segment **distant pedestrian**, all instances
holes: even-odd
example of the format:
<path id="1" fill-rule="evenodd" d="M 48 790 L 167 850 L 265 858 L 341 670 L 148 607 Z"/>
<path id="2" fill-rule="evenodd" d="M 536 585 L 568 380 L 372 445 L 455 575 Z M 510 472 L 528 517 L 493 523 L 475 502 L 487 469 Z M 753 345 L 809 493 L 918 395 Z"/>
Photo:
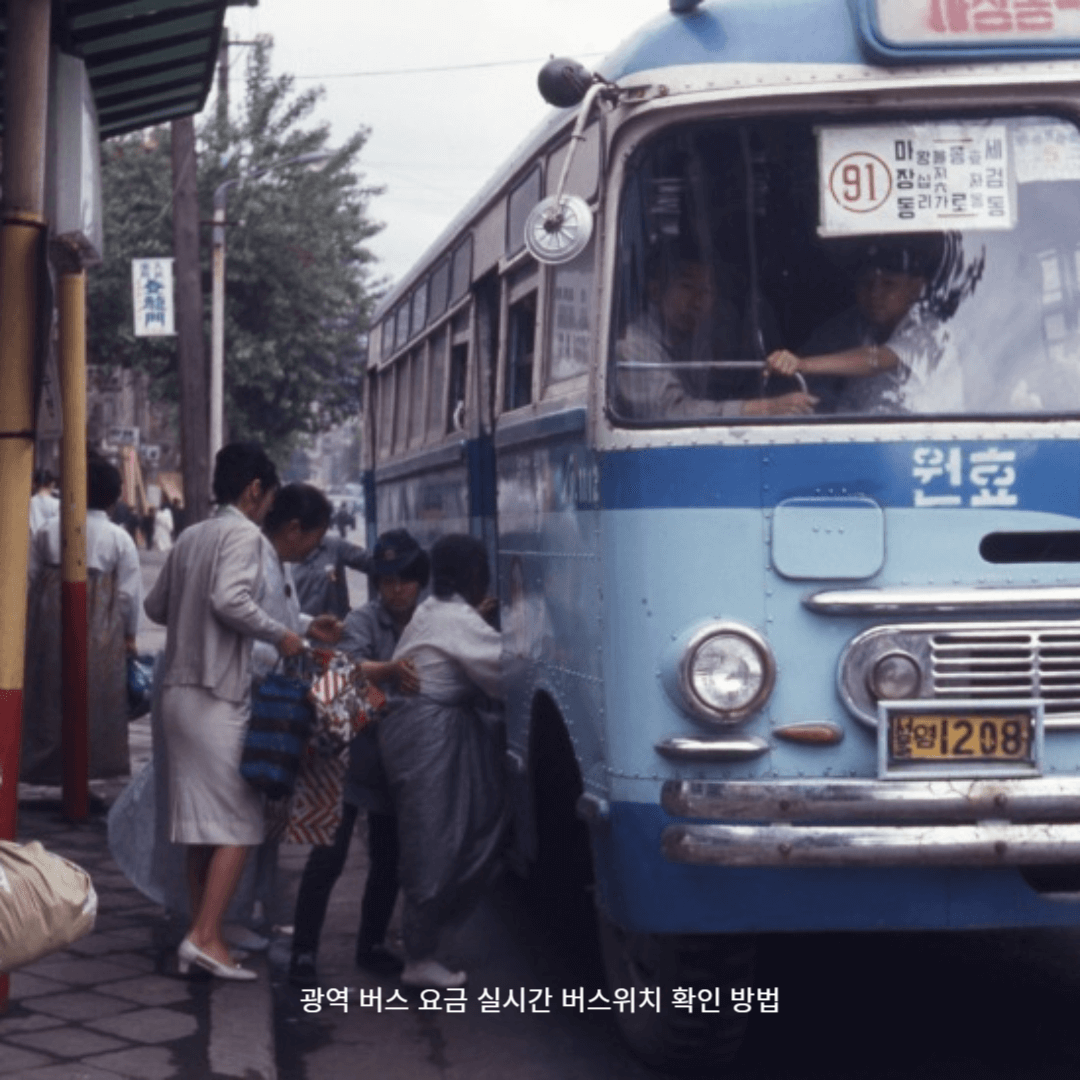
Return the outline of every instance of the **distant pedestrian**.
<path id="1" fill-rule="evenodd" d="M 153 545 L 153 550 L 160 551 L 169 551 L 174 543 L 174 522 L 170 504 L 167 497 L 163 497 L 161 504 L 158 508 L 154 518 Z"/>
<path id="2" fill-rule="evenodd" d="M 334 523 L 340 535 L 341 539 L 345 540 L 348 530 L 356 528 L 356 518 L 349 505 L 346 501 L 342 501 L 335 512 Z"/>
<path id="3" fill-rule="evenodd" d="M 139 520 L 138 516 L 130 506 L 121 499 L 116 504 L 112 512 L 112 521 L 126 531 L 137 546 Z"/>
<path id="4" fill-rule="evenodd" d="M 94 456 L 87 463 L 86 586 L 89 669 L 91 673 L 89 704 L 89 776 L 94 779 L 124 775 L 129 772 L 127 717 L 127 655 L 134 654 L 142 604 L 142 577 L 137 550 L 128 533 L 108 518 L 121 493 L 121 473 L 111 464 Z M 60 668 L 61 543 L 59 515 L 51 517 L 32 539 L 29 556 L 28 628 L 27 632 L 24 741 L 21 768 L 22 779 L 34 783 L 59 783 L 61 776 L 61 692 L 57 675 Z"/>
<path id="5" fill-rule="evenodd" d="M 153 546 L 155 524 L 156 508 L 151 505 L 146 507 L 146 512 L 139 519 L 139 530 L 143 539 L 143 547 L 147 550 L 151 550 Z"/>
<path id="6" fill-rule="evenodd" d="M 59 517 L 60 503 L 54 492 L 55 479 L 49 470 L 37 470 L 33 477 L 33 493 L 30 501 L 29 520 L 29 529 L 32 536 L 53 517 Z"/>

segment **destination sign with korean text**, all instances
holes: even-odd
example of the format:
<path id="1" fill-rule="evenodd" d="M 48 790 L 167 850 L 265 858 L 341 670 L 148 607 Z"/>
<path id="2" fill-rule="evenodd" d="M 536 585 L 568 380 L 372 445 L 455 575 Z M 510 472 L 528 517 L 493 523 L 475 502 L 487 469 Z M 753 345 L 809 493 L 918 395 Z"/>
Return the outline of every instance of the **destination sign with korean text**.
<path id="1" fill-rule="evenodd" d="M 1012 229 L 1015 225 L 1015 204 L 1008 132 L 1005 125 L 976 122 L 818 128 L 820 212 L 818 232 L 822 236 L 835 236 L 932 231 L 946 229 Z"/>

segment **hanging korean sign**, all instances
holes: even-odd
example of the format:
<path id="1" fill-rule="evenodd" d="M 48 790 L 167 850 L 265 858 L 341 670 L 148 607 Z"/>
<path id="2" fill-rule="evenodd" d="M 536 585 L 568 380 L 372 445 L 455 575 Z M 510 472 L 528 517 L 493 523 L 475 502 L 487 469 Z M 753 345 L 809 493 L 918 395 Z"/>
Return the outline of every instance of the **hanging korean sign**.
<path id="1" fill-rule="evenodd" d="M 168 258 L 133 259 L 132 267 L 134 322 L 134 332 L 136 336 L 166 336 L 175 334 L 173 294 L 173 258 Z"/>
<path id="2" fill-rule="evenodd" d="M 934 231 L 949 229 L 1012 229 L 1015 225 L 1015 198 L 1007 127 L 987 122 L 818 128 L 820 213 L 818 231 L 820 236 L 833 236 Z"/>

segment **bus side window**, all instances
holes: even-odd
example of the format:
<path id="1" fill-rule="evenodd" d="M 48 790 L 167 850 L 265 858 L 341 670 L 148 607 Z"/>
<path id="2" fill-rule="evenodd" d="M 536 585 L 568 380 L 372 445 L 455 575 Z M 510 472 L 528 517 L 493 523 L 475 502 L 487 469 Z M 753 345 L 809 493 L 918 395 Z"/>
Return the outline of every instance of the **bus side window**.
<path id="1" fill-rule="evenodd" d="M 428 441 L 437 441 L 447 432 L 444 420 L 446 413 L 446 402 L 445 398 L 448 351 L 448 333 L 444 327 L 431 339 L 429 357 L 428 404 L 426 428 Z"/>
<path id="2" fill-rule="evenodd" d="M 472 308 L 467 306 L 453 317 L 450 330 L 450 367 L 445 419 L 445 432 L 449 434 L 465 430 L 468 419 L 468 372 L 470 351 Z"/>
<path id="3" fill-rule="evenodd" d="M 451 433 L 464 430 L 466 422 L 466 394 L 468 359 L 468 342 L 452 345 L 450 361 L 449 390 L 447 405 L 446 432 Z"/>
<path id="4" fill-rule="evenodd" d="M 509 336 L 507 360 L 505 407 L 508 411 L 529 404 L 532 399 L 532 379 L 535 349 L 536 330 L 537 296 L 535 291 L 511 306 L 509 310 Z"/>
<path id="5" fill-rule="evenodd" d="M 410 387 L 410 372 L 414 365 L 415 355 L 407 355 L 399 358 L 395 364 L 395 410 L 396 416 L 395 423 L 394 448 L 397 453 L 403 452 L 407 447 L 408 431 Z"/>
<path id="6" fill-rule="evenodd" d="M 428 346 L 423 342 L 414 354 L 411 365 L 412 369 L 412 381 L 409 408 L 409 425 L 408 446 L 415 447 L 422 443 L 424 435 L 424 407 L 425 371 L 428 366 Z"/>
<path id="7" fill-rule="evenodd" d="M 394 367 L 388 367 L 378 374 L 378 456 L 380 460 L 385 460 L 390 456 L 392 444 L 393 428 L 393 389 Z"/>

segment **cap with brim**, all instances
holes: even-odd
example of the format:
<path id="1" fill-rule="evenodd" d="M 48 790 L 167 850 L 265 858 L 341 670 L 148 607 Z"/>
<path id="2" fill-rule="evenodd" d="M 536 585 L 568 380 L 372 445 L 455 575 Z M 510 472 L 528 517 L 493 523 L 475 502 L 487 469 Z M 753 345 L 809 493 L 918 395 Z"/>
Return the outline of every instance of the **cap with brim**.
<path id="1" fill-rule="evenodd" d="M 932 277 L 941 261 L 943 250 L 943 237 L 939 234 L 911 234 L 885 237 L 866 245 L 861 254 L 859 269 L 864 272 L 876 270 L 906 274 L 910 276 L 927 278 Z"/>
<path id="2" fill-rule="evenodd" d="M 947 246 L 945 235 L 940 233 L 909 233 L 905 234 L 888 234 L 870 237 L 827 238 L 821 249 L 829 263 L 845 273 L 860 273 L 876 270 L 901 273 L 929 279 L 934 277 L 942 261 Z"/>
<path id="3" fill-rule="evenodd" d="M 373 550 L 369 563 L 367 572 L 371 577 L 398 576 L 408 571 L 423 557 L 423 549 L 406 529 L 389 530 L 380 536 Z"/>

